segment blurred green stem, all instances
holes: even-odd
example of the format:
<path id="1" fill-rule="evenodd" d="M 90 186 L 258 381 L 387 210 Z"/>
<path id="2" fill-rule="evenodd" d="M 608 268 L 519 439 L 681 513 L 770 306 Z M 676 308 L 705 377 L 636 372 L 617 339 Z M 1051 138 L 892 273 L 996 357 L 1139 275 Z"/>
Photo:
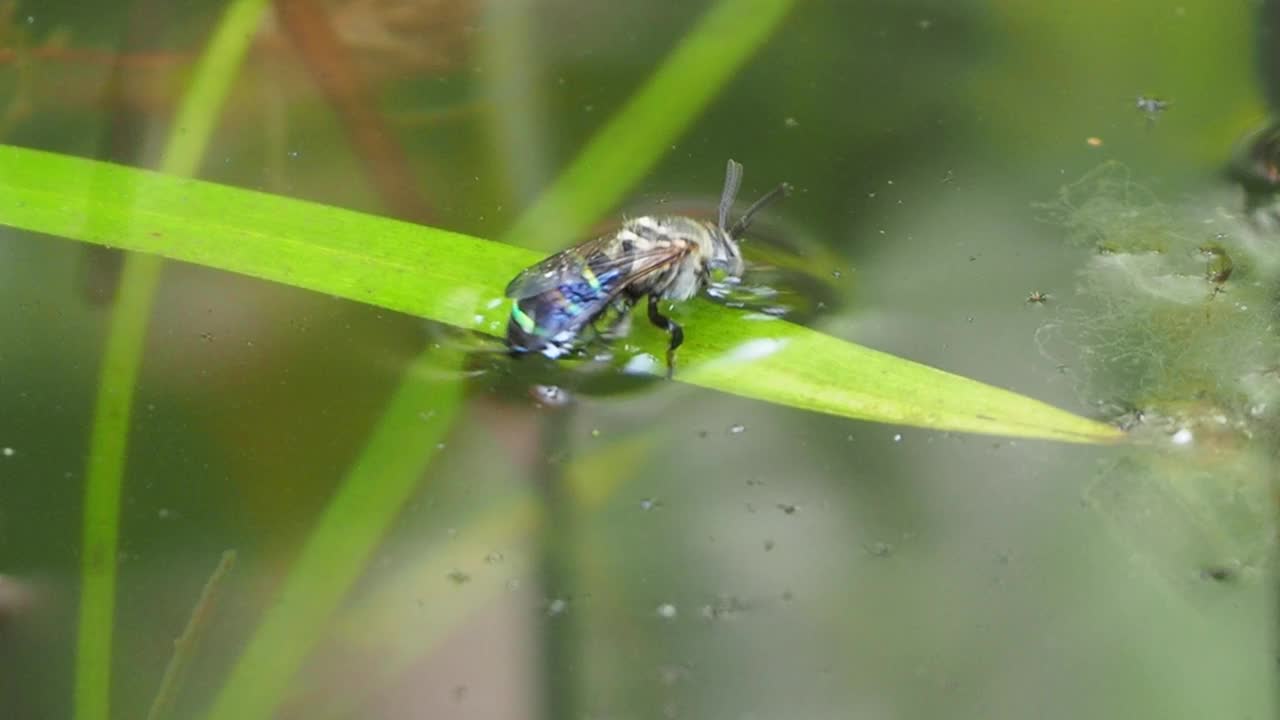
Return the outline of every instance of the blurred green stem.
<path id="1" fill-rule="evenodd" d="M 687 32 L 663 63 L 591 140 L 536 203 L 526 211 L 505 238 L 508 243 L 544 250 L 556 249 L 581 236 L 587 228 L 615 204 L 664 157 L 678 137 L 693 122 L 780 25 L 795 0 L 720 0 Z"/>
<path id="2" fill-rule="evenodd" d="M 354 581 L 358 578 L 385 531 L 415 488 L 453 423 L 462 397 L 462 384 L 453 376 L 436 379 L 440 368 L 458 367 L 462 361 L 457 351 L 427 349 L 405 372 L 406 379 L 396 392 L 370 438 L 316 524 L 277 595 L 208 713 L 209 720 L 250 720 L 274 717 L 290 683 Z"/>
<path id="3" fill-rule="evenodd" d="M 540 454 L 532 471 L 533 479 L 541 494 L 545 520 L 539 529 L 542 591 L 549 602 L 547 615 L 542 619 L 542 640 L 543 660 L 540 670 L 543 679 L 544 719 L 549 720 L 579 717 L 577 688 L 586 669 L 579 660 L 578 614 L 573 607 L 575 582 L 575 510 L 579 505 L 574 496 L 574 488 L 567 483 L 565 469 L 570 462 L 569 429 L 572 423 L 572 403 L 564 408 L 552 409 L 541 415 Z"/>
<path id="4" fill-rule="evenodd" d="M 110 717 L 111 662 L 115 605 L 120 503 L 132 407 L 154 294 L 163 260 L 156 256 L 131 254 L 125 259 L 120 294 L 112 312 L 100 375 L 87 463 L 82 545 L 82 582 L 77 643 L 74 704 L 76 720 L 105 720 Z M 220 109 L 256 29 L 265 0 L 233 0 L 195 69 L 167 143 L 162 170 L 171 175 L 192 175 L 197 169 Z"/>

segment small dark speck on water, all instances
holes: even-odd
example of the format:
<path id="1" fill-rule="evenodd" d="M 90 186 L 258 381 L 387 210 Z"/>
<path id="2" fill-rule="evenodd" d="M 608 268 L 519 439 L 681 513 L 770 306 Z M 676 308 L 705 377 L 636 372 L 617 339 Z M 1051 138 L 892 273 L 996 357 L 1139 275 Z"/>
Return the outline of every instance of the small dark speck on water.
<path id="1" fill-rule="evenodd" d="M 796 513 L 800 508 L 800 506 L 794 504 L 778 503 L 777 508 L 781 510 L 788 515 L 792 515 Z"/>
<path id="2" fill-rule="evenodd" d="M 1203 569 L 1201 574 L 1203 578 L 1212 580 L 1216 582 L 1226 582 L 1235 579 L 1235 572 L 1231 569 L 1226 567 L 1218 566 Z"/>
<path id="3" fill-rule="evenodd" d="M 457 585 L 463 585 L 470 581 L 471 577 L 470 575 L 460 570 L 453 570 L 447 576 L 450 581 Z"/>

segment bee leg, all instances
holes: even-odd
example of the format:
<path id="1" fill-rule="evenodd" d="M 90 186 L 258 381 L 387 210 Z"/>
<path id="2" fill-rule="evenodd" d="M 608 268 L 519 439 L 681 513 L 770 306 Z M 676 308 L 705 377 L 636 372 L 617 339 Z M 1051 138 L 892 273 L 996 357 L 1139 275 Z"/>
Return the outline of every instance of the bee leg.
<path id="1" fill-rule="evenodd" d="M 613 301 L 613 310 L 617 313 L 617 317 L 613 319 L 604 332 L 604 336 L 606 340 L 613 340 L 627 336 L 629 334 L 631 323 L 630 303 L 622 299 Z"/>
<path id="2" fill-rule="evenodd" d="M 667 376 L 669 380 L 674 372 L 674 359 L 676 350 L 683 342 L 683 331 L 680 325 L 660 313 L 657 296 L 649 295 L 647 311 L 649 320 L 652 324 L 665 331 L 671 336 L 667 352 Z"/>

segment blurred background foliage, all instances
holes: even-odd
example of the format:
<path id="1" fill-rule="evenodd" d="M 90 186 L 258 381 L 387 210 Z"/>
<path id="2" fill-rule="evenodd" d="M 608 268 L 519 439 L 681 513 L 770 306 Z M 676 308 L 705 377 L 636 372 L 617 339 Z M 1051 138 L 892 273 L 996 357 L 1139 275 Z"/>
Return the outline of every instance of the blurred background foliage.
<path id="1" fill-rule="evenodd" d="M 1257 2 L 816 0 L 797 3 L 777 33 L 668 153 L 619 212 L 714 205 L 726 156 L 746 164 L 746 196 L 785 178 L 797 188 L 761 238 L 797 245 L 841 303 L 811 321 L 836 335 L 1134 427 L 1141 447 L 1104 451 L 899 429 L 820 417 L 677 386 L 614 398 L 587 398 L 568 413 L 542 407 L 481 375 L 467 382 L 466 404 L 407 508 L 297 679 L 282 717 L 549 717 L 555 708 L 590 717 L 1274 717 L 1274 394 L 1275 232 L 1242 214 L 1242 197 L 1223 172 L 1241 136 L 1264 123 L 1275 84 L 1268 8 Z M 193 717 L 214 698 L 283 574 L 412 360 L 438 333 L 413 319 L 250 279 L 169 263 L 159 291 L 136 407 L 125 499 L 114 704 L 120 718 L 148 705 L 191 606 L 224 548 L 241 557 L 176 710 Z M 497 237 L 646 77 L 711 3 L 434 0 L 335 0 L 324 3 L 367 103 L 344 117 L 299 57 L 296 25 L 264 24 L 212 143 L 200 177 Z M 97 367 L 119 256 L 5 230 L 0 236 L 0 448 L 0 569 L 16 592 L 0 594 L 0 690 L 17 718 L 69 714 L 83 463 Z M 65 0 L 6 4 L 0 70 L 4 142 L 152 167 L 194 58 L 219 16 L 222 2 L 138 0 L 106 11 Z M 1205 242 L 1221 243 L 1237 266 L 1222 284 L 1206 275 Z M 1136 107 L 1139 95 L 1169 101 L 1157 114 Z"/>

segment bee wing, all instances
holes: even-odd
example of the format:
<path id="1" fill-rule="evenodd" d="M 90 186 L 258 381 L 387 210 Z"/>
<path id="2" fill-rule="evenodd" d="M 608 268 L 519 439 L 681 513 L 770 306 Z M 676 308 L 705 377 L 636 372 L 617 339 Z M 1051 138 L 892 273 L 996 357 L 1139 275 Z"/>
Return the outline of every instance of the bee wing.
<path id="1" fill-rule="evenodd" d="M 581 277 L 583 267 L 589 264 L 591 256 L 601 254 L 609 237 L 606 236 L 587 241 L 559 252 L 520 272 L 506 287 L 505 294 L 508 298 L 522 299 L 540 294 Z"/>
<path id="2" fill-rule="evenodd" d="M 505 291 L 507 298 L 524 299 L 570 284 L 594 281 L 602 298 L 610 299 L 624 286 L 649 274 L 686 254 L 689 248 L 681 244 L 666 244 L 643 251 L 612 255 L 608 252 L 613 246 L 612 236 L 604 236 L 564 250 L 523 271 L 510 282 Z"/>

